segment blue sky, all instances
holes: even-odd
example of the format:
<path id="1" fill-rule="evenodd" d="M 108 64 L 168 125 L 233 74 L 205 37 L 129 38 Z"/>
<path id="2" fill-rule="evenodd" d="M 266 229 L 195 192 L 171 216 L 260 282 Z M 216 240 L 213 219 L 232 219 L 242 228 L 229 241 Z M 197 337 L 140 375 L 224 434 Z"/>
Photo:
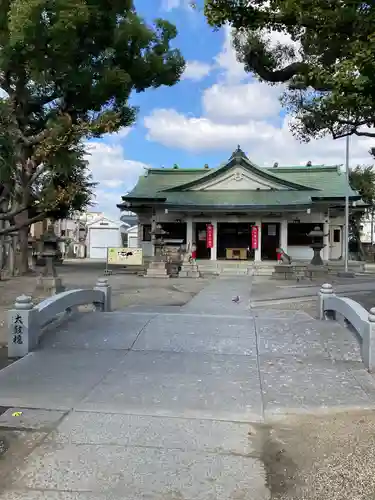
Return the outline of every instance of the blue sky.
<path id="1" fill-rule="evenodd" d="M 261 165 L 272 165 L 276 160 L 281 165 L 305 164 L 309 160 L 314 163 L 343 164 L 345 147 L 342 141 L 334 141 L 328 138 L 301 145 L 292 135 L 289 129 L 289 120 L 278 101 L 283 88 L 269 86 L 259 82 L 244 72 L 242 65 L 237 62 L 231 43 L 230 29 L 226 28 L 215 32 L 208 26 L 201 10 L 193 10 L 188 6 L 189 0 L 134 0 L 138 13 L 149 22 L 158 17 L 162 17 L 177 25 L 178 35 L 173 44 L 182 51 L 188 66 L 180 82 L 174 86 L 155 89 L 131 96 L 131 103 L 140 108 L 136 123 L 132 128 L 91 143 L 89 159 L 94 178 L 99 182 L 95 209 L 101 210 L 114 219 L 119 215 L 115 205 L 133 186 L 146 167 L 169 167 L 176 163 L 182 168 L 201 167 L 206 163 L 214 167 L 225 161 L 239 144 L 253 161 Z M 371 144 L 368 139 L 352 139 L 352 163 L 369 163 L 368 151 Z M 272 34 L 270 40 L 290 42 L 281 34 Z"/>
<path id="2" fill-rule="evenodd" d="M 176 163 L 189 167 L 199 166 L 202 156 L 188 153 L 178 148 L 165 147 L 161 144 L 146 140 L 147 130 L 143 124 L 143 120 L 155 107 L 172 108 L 181 113 L 199 115 L 201 111 L 200 93 L 215 82 L 215 71 L 213 71 L 200 81 L 184 79 L 173 87 L 163 87 L 156 89 L 151 89 L 145 93 L 132 95 L 131 102 L 140 108 L 137 124 L 127 143 L 133 156 L 142 150 L 142 156 L 139 160 L 154 166 L 171 166 Z M 153 2 L 149 0 L 139 0 L 135 2 L 139 14 L 147 20 L 151 21 L 157 16 L 163 17 L 174 24 L 178 30 L 178 35 L 174 42 L 174 47 L 179 48 L 187 61 L 211 62 L 217 54 L 223 40 L 223 33 L 216 32 L 208 27 L 203 15 L 199 15 L 188 8 L 181 7 L 168 10 L 162 8 L 163 2 L 159 1 L 159 8 L 152 8 L 157 6 L 158 1 Z M 218 157 L 215 153 L 210 161 L 217 161 Z"/>

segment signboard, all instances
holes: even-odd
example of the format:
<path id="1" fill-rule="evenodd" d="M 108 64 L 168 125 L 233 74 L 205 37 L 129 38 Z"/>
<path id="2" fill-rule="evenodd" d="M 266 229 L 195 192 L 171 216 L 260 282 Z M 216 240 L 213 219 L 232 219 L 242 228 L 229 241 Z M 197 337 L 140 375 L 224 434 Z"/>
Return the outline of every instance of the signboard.
<path id="1" fill-rule="evenodd" d="M 258 243 L 259 245 L 258 239 L 259 241 L 259 230 L 258 226 L 252 226 L 251 229 L 251 247 L 253 250 L 258 249 Z"/>
<path id="2" fill-rule="evenodd" d="M 206 232 L 205 230 L 203 230 L 198 231 L 198 240 L 201 241 L 205 241 L 206 239 Z"/>
<path id="3" fill-rule="evenodd" d="M 276 224 L 269 224 L 268 227 L 268 235 L 271 236 L 276 236 L 277 232 L 276 228 Z"/>
<path id="4" fill-rule="evenodd" d="M 207 226 L 206 235 L 206 246 L 208 249 L 213 248 L 214 236 L 214 228 L 212 224 L 208 224 Z"/>
<path id="5" fill-rule="evenodd" d="M 139 266 L 143 264 L 143 254 L 142 249 L 138 248 L 108 248 L 107 257 L 107 263 L 111 265 L 134 266 Z"/>

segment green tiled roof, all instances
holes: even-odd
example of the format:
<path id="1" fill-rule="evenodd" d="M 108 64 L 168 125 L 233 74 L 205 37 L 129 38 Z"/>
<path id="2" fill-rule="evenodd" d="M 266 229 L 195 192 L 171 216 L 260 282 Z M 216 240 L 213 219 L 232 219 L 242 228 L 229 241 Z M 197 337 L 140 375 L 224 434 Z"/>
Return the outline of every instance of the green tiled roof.
<path id="1" fill-rule="evenodd" d="M 286 180 L 290 180 L 296 183 L 307 185 L 312 188 L 320 190 L 322 195 L 316 194 L 316 196 L 329 197 L 341 197 L 345 196 L 347 186 L 345 173 L 341 173 L 339 166 L 306 166 L 302 167 L 292 167 L 270 168 L 265 169 L 279 179 Z M 350 196 L 355 196 L 358 194 L 350 189 Z"/>
<path id="2" fill-rule="evenodd" d="M 131 202 L 138 198 L 159 200 L 171 205 L 202 206 L 223 205 L 223 207 L 246 206 L 306 205 L 311 203 L 313 198 L 344 198 L 347 186 L 345 174 L 341 173 L 338 166 L 302 166 L 267 168 L 261 168 L 252 163 L 239 148 L 231 157 L 227 163 L 215 169 L 185 169 L 181 168 L 149 169 L 145 175 L 141 176 L 135 188 L 127 195 L 123 199 Z M 265 182 L 270 180 L 280 186 L 279 190 L 241 191 L 199 190 L 199 185 L 206 181 L 217 178 L 235 166 L 240 166 L 259 177 L 264 177 Z M 350 190 L 350 197 L 360 198 L 356 192 Z"/>
<path id="3" fill-rule="evenodd" d="M 167 203 L 173 205 L 177 205 L 206 207 L 210 206 L 221 205 L 225 208 L 236 207 L 248 207 L 257 206 L 259 207 L 296 205 L 311 205 L 311 197 L 314 191 L 280 191 L 226 191 L 199 191 L 169 192 L 167 195 Z"/>
<path id="4" fill-rule="evenodd" d="M 135 197 L 135 196 L 140 197 L 155 197 L 156 194 L 166 189 L 172 188 L 189 182 L 197 180 L 206 175 L 211 169 L 165 169 L 149 169 L 146 175 L 140 176 L 136 186 L 128 196 Z"/>

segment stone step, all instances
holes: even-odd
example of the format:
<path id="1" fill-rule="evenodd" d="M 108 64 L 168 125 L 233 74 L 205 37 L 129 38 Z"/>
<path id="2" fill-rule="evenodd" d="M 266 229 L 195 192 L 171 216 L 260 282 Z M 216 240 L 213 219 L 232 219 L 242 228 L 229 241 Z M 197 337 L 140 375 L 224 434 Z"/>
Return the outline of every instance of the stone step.
<path id="1" fill-rule="evenodd" d="M 233 268 L 235 269 L 229 268 L 226 268 L 222 269 L 220 274 L 225 275 L 233 276 L 244 275 L 249 275 L 249 269 L 239 269 Z"/>
<path id="2" fill-rule="evenodd" d="M 148 269 L 146 275 L 145 276 L 147 277 L 164 278 L 168 278 L 170 277 L 169 273 L 168 275 L 166 269 L 164 274 L 159 270 Z"/>

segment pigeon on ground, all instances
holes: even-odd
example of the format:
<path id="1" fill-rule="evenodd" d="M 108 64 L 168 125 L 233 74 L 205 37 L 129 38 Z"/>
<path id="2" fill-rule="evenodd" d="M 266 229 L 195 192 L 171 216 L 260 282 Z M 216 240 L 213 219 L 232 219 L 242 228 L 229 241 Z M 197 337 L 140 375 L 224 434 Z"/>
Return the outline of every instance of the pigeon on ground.
<path id="1" fill-rule="evenodd" d="M 240 298 L 241 297 L 237 296 L 233 298 L 232 301 L 233 302 L 235 303 L 239 303 L 240 299 Z"/>

